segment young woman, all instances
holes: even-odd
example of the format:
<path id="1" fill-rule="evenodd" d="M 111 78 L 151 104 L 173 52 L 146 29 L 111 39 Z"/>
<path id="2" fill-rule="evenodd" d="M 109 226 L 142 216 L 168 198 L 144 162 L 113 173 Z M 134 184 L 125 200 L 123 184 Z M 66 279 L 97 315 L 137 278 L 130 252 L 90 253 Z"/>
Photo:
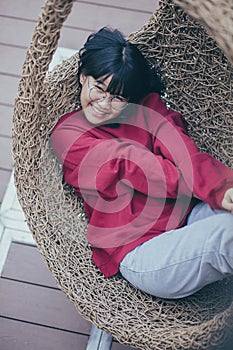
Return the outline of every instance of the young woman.
<path id="1" fill-rule="evenodd" d="M 104 28 L 90 36 L 80 52 L 79 82 L 82 86 L 80 98 L 81 109 L 64 115 L 55 126 L 51 136 L 51 144 L 63 167 L 65 181 L 74 187 L 76 193 L 84 199 L 85 212 L 89 220 L 87 238 L 92 247 L 93 261 L 107 278 L 119 272 L 131 283 L 142 290 L 153 295 L 168 298 L 180 298 L 191 294 L 208 284 L 233 274 L 233 171 L 206 153 L 199 152 L 192 139 L 188 136 L 183 119 L 179 113 L 168 109 L 160 97 L 162 85 L 155 69 L 150 67 L 136 46 L 128 42 L 118 30 Z"/>

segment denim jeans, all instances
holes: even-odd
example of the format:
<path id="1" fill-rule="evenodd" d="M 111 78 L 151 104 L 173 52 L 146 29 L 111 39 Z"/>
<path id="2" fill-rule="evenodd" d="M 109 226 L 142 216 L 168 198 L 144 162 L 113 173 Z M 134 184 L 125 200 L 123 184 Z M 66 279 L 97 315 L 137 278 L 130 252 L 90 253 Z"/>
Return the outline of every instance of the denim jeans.
<path id="1" fill-rule="evenodd" d="M 192 294 L 199 290 L 206 285 L 233 274 L 233 215 L 223 210 L 214 210 L 210 208 L 208 204 L 201 202 L 195 206 L 189 216 L 186 226 L 178 229 L 169 231 L 159 236 L 153 238 L 139 246 L 127 254 L 120 265 L 120 271 L 123 277 L 136 287 L 152 295 L 164 298 L 181 298 Z"/>

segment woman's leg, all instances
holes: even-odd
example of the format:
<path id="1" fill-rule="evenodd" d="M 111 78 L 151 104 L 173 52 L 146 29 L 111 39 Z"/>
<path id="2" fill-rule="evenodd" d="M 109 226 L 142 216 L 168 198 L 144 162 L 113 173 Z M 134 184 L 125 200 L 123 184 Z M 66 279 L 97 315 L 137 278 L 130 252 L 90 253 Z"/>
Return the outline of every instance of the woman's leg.
<path id="1" fill-rule="evenodd" d="M 206 203 L 199 203 L 193 210 L 185 227 L 167 232 L 144 243 L 126 255 L 120 266 L 120 271 L 127 280 L 138 288 L 150 294 L 164 298 L 181 298 L 192 294 L 208 284 L 222 279 L 228 275 L 233 275 L 233 215 L 225 211 L 220 211 L 212 210 Z"/>

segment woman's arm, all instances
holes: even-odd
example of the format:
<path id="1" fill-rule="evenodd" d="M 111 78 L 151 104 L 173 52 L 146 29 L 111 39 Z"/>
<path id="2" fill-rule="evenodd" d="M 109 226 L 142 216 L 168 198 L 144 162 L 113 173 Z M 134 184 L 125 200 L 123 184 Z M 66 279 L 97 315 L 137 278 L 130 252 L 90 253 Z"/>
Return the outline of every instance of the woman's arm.
<path id="1" fill-rule="evenodd" d="M 161 156 L 155 155 L 146 148 L 139 144 L 128 140 L 111 139 L 109 140 L 97 139 L 87 133 L 76 139 L 69 149 L 60 155 L 60 160 L 63 165 L 63 170 L 66 182 L 72 185 L 83 193 L 94 195 L 96 190 L 103 197 L 107 199 L 113 199 L 117 197 L 117 185 L 122 185 L 125 191 L 133 189 L 146 195 L 158 198 L 176 198 L 180 179 L 180 175 L 176 166 L 169 160 L 165 159 Z M 60 135 L 56 137 L 57 141 L 53 138 L 53 148 L 61 154 L 58 150 L 59 139 L 64 138 L 65 129 L 60 131 Z"/>
<path id="2" fill-rule="evenodd" d="M 117 185 L 120 186 L 122 191 L 135 190 L 144 194 L 157 198 L 176 198 L 182 180 L 177 166 L 170 160 L 165 158 L 159 154 L 155 154 L 138 142 L 129 139 L 117 138 L 101 138 L 90 130 L 87 132 L 75 115 L 72 113 L 63 117 L 54 129 L 51 136 L 51 144 L 58 158 L 63 166 L 63 171 L 66 182 L 74 186 L 77 191 L 81 190 L 83 193 L 95 195 L 97 190 L 105 199 L 114 199 L 118 195 L 117 190 Z"/>
<path id="3" fill-rule="evenodd" d="M 166 159 L 173 159 L 182 177 L 193 196 L 206 202 L 214 209 L 226 209 L 226 200 L 228 200 L 228 208 L 232 192 L 230 191 L 225 195 L 226 191 L 233 187 L 233 170 L 228 167 L 207 153 L 199 151 L 194 141 L 190 137 L 187 132 L 181 117 L 177 112 L 172 111 L 168 112 L 166 120 L 161 126 L 156 136 L 155 146 L 160 148 L 160 151 Z M 223 203 L 223 197 L 225 198 Z"/>

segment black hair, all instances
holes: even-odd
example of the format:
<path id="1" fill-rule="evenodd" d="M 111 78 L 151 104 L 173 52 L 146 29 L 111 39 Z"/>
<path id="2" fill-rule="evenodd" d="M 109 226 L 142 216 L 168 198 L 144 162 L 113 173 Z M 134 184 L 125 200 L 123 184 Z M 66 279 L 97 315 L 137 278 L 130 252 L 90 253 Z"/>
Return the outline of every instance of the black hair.
<path id="1" fill-rule="evenodd" d="M 86 76 L 90 75 L 94 77 L 94 79 L 106 79 L 112 75 L 112 78 L 107 89 L 109 93 L 122 96 L 131 102 L 136 103 L 150 92 L 156 92 L 161 93 L 163 89 L 163 85 L 156 69 L 151 69 L 148 62 L 136 45 L 127 41 L 119 30 L 106 27 L 104 27 L 97 32 L 89 36 L 83 47 L 79 52 L 80 59 L 79 64 L 79 76 L 81 72 Z"/>

